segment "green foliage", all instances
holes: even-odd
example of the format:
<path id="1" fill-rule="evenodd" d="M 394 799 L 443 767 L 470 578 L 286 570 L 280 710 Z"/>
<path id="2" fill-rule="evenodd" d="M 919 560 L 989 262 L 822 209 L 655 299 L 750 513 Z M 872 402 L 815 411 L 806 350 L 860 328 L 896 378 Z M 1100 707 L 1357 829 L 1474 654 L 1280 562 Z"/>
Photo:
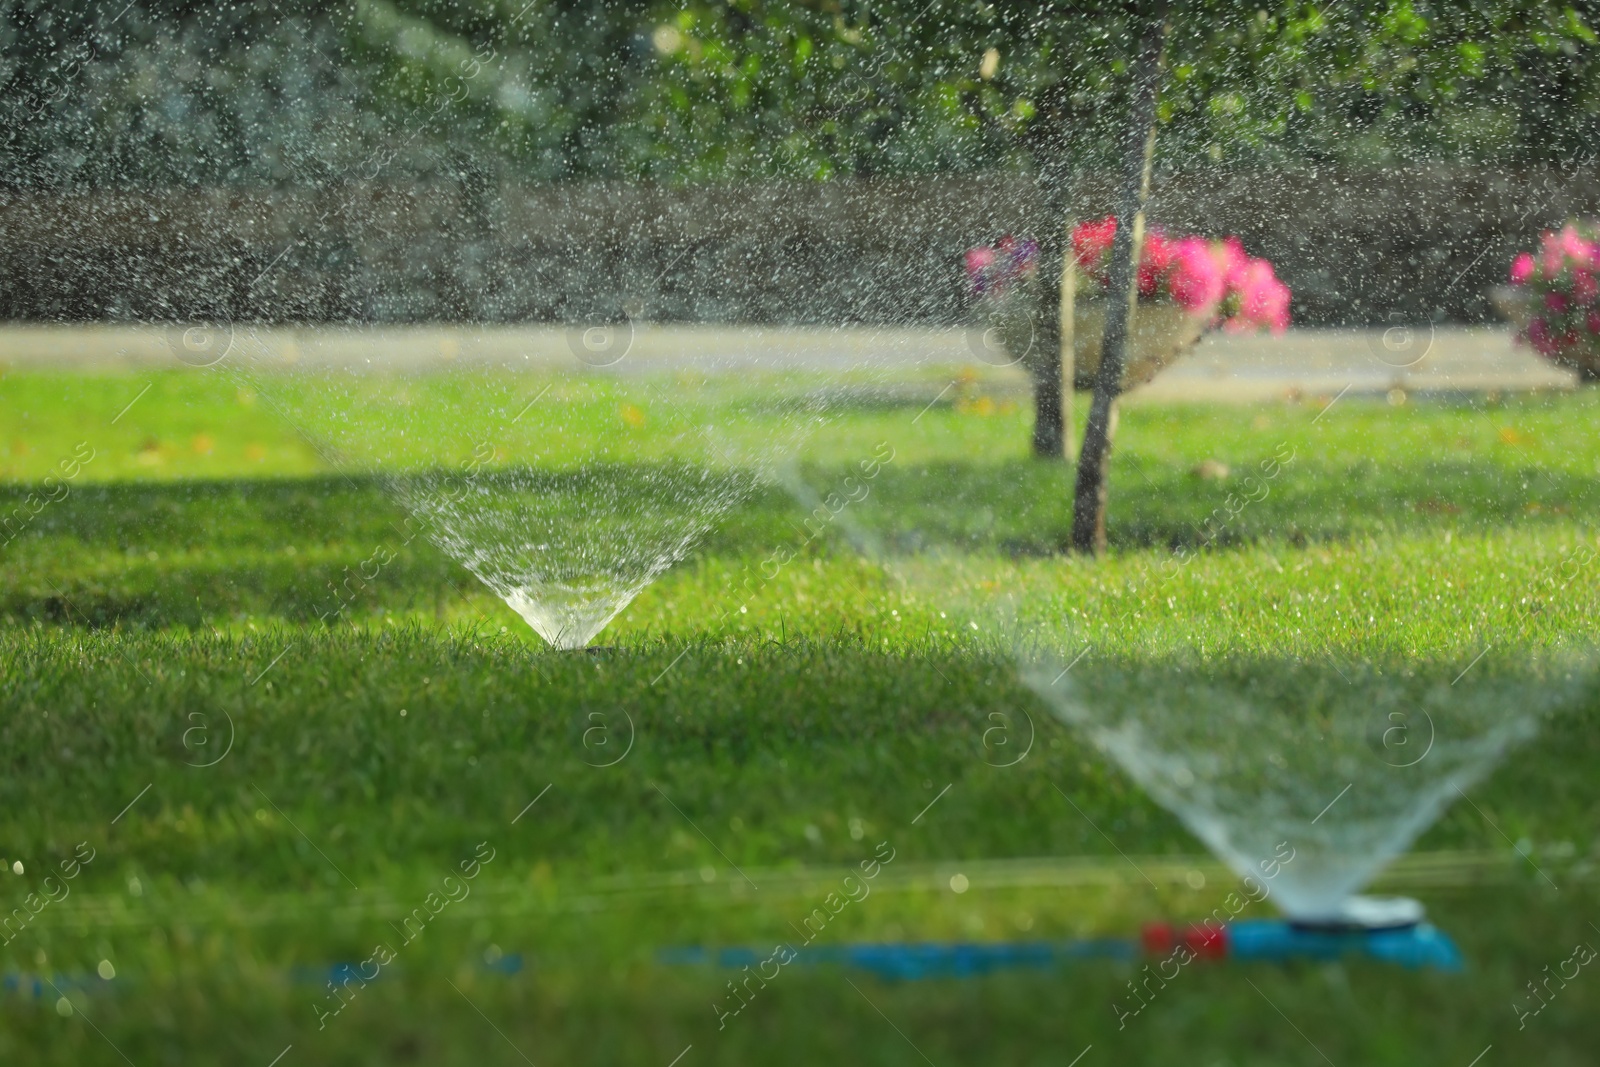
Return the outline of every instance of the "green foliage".
<path id="1" fill-rule="evenodd" d="M 114 21 L 91 4 L 39 8 L 13 0 L 0 15 L 10 116 L 0 148 L 5 180 L 14 185 L 253 182 L 313 184 L 370 177 L 449 177 L 500 171 L 540 179 L 604 176 L 715 180 L 1018 167 L 1065 152 L 1077 168 L 1103 167 L 1109 158 L 1133 34 L 1126 4 L 1105 3 L 1041 8 L 973 2 L 837 2 L 627 3 L 377 0 L 250 7 L 138 2 Z M 1598 135 L 1595 32 L 1578 10 L 1556 2 L 1291 4 L 1254 10 L 1191 1 L 1174 5 L 1162 121 L 1164 164 L 1326 161 L 1362 164 L 1458 159 L 1510 164 L 1571 159 Z"/>

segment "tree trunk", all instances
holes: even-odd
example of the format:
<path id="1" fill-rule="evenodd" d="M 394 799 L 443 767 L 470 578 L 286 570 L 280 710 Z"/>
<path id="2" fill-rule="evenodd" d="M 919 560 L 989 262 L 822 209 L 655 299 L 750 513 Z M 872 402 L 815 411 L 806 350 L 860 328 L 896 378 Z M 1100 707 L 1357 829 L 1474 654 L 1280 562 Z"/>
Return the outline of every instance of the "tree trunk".
<path id="1" fill-rule="evenodd" d="M 1123 137 L 1120 194 L 1108 278 L 1108 303 L 1102 351 L 1078 465 L 1070 544 L 1075 550 L 1100 554 L 1106 547 L 1105 520 L 1108 470 L 1116 399 L 1119 394 L 1126 361 L 1126 349 L 1136 297 L 1136 264 L 1144 201 L 1148 195 L 1150 165 L 1153 154 L 1157 100 L 1167 29 L 1166 18 L 1167 0 L 1151 0 L 1141 5 L 1144 20 L 1134 72 L 1134 84 Z"/>
<path id="2" fill-rule="evenodd" d="M 1032 378 L 1035 407 L 1035 419 L 1032 443 L 1033 453 L 1037 458 L 1060 460 L 1064 457 L 1067 429 L 1063 414 L 1063 400 L 1060 310 L 1062 299 L 1061 279 L 1064 251 L 1062 238 L 1057 226 L 1048 228 L 1040 238 L 1037 299 L 1031 313 L 1033 329 L 1027 362 Z"/>
<path id="3" fill-rule="evenodd" d="M 1076 370 L 1075 359 L 1075 310 L 1078 273 L 1070 242 L 1070 225 L 1064 221 L 1060 227 L 1063 233 L 1064 249 L 1059 277 L 1059 301 L 1054 309 L 1059 335 L 1062 390 L 1062 414 L 1066 438 L 1067 460 L 1075 460 L 1077 455 L 1073 436 Z"/>
<path id="4" fill-rule="evenodd" d="M 1033 453 L 1039 459 L 1060 460 L 1069 454 L 1071 379 L 1062 357 L 1066 340 L 1061 331 L 1063 266 L 1070 261 L 1070 244 L 1067 232 L 1068 192 L 1072 177 L 1070 159 L 1076 119 L 1070 97 L 1047 89 L 1039 101 L 1039 119 L 1028 127 L 1023 141 L 1033 159 L 1045 223 L 1036 235 L 1040 243 L 1036 298 L 1032 314 L 1034 333 L 1028 366 L 1031 375 L 1035 402 Z"/>

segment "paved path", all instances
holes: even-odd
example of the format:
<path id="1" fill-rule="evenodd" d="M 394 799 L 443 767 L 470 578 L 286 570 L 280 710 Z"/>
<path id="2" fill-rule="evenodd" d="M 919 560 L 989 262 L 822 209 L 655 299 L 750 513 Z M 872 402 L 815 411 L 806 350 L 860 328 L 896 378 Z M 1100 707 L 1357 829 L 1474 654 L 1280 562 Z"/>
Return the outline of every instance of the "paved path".
<path id="1" fill-rule="evenodd" d="M 1298 395 L 1334 395 L 1347 388 L 1354 392 L 1385 393 L 1397 388 L 1409 393 L 1439 393 L 1573 389 L 1577 383 L 1576 373 L 1555 366 L 1523 347 L 1514 345 L 1508 328 L 1425 328 L 1294 330 L 1280 337 L 1212 334 L 1138 393 L 1142 400 L 1196 399 L 1251 400 Z"/>
<path id="2" fill-rule="evenodd" d="M 832 371 L 860 368 L 935 372 L 969 365 L 997 385 L 1026 386 L 1021 370 L 985 364 L 978 339 L 963 329 L 852 328 L 848 329 L 749 328 L 643 325 L 585 331 L 551 326 L 224 327 L 211 331 L 153 327 L 0 325 L 0 364 L 21 367 L 81 367 L 154 366 L 202 365 L 225 353 L 283 366 L 320 364 L 417 368 L 473 361 L 507 362 L 535 369 L 606 367 L 621 374 L 682 365 L 732 370 L 777 366 Z M 1213 334 L 1129 399 L 1160 401 L 1195 399 L 1242 401 L 1356 392 L 1512 391 L 1574 388 L 1577 378 L 1515 345 L 1505 327 L 1417 329 L 1300 329 L 1280 337 Z"/>

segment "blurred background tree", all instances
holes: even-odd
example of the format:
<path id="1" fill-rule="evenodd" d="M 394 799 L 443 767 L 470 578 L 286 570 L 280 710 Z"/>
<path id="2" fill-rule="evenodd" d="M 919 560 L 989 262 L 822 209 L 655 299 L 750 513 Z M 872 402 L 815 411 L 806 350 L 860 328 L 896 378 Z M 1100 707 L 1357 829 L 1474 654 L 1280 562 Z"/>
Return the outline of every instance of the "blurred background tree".
<path id="1" fill-rule="evenodd" d="M 295 1 L 274 6 L 143 0 L 130 4 L 12 0 L 0 5 L 0 77 L 6 90 L 0 180 L 11 186 L 317 182 L 401 142 L 393 173 L 421 174 L 473 164 L 532 182 L 600 177 L 677 181 L 831 177 L 1027 168 L 1049 159 L 1078 171 L 1111 165 L 1132 43 L 1126 4 L 1031 5 L 960 0 L 810 0 L 672 4 L 639 0 Z M 1175 4 L 1161 111 L 1161 167 L 1297 163 L 1360 166 L 1456 161 L 1516 165 L 1574 159 L 1600 138 L 1600 96 L 1594 33 L 1575 9 L 1558 3 L 1389 3 Z"/>

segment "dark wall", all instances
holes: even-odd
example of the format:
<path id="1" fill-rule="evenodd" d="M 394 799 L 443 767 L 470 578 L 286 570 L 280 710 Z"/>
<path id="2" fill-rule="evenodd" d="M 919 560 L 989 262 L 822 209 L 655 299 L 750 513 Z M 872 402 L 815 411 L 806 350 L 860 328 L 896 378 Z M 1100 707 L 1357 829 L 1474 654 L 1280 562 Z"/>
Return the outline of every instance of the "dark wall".
<path id="1" fill-rule="evenodd" d="M 994 177 L 672 188 L 597 184 L 516 187 L 351 185 L 320 190 L 186 190 L 58 195 L 0 195 L 0 317 L 24 320 L 221 318 L 294 321 L 591 320 L 627 307 L 635 317 L 664 321 L 799 323 L 956 321 L 962 313 L 961 252 L 1006 232 L 1034 232 L 1043 227 L 1037 191 L 1026 177 Z M 1366 324 L 1403 320 L 1479 321 L 1491 317 L 1483 290 L 1503 280 L 1512 254 L 1535 243 L 1540 230 L 1576 215 L 1600 215 L 1600 174 L 1546 170 L 1515 172 L 1445 168 L 1362 173 L 1264 172 L 1173 174 L 1156 183 L 1151 219 L 1174 232 L 1238 233 L 1253 254 L 1267 256 L 1294 291 L 1297 323 Z M 1074 192 L 1074 218 L 1110 212 L 1111 185 L 1090 182 Z"/>

